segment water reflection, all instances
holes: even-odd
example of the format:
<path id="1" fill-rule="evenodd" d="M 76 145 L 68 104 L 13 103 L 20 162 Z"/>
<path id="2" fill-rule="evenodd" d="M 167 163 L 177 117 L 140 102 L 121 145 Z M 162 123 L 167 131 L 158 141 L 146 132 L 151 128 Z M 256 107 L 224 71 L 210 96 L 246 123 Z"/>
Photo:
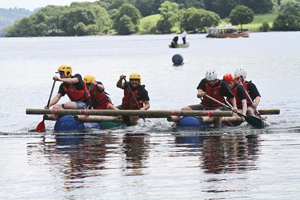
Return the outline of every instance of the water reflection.
<path id="1" fill-rule="evenodd" d="M 126 156 L 126 166 L 124 170 L 124 175 L 128 176 L 129 175 L 143 175 L 142 168 L 145 168 L 145 160 L 146 160 L 148 156 L 149 146 L 148 144 L 149 142 L 146 138 L 147 135 L 134 133 L 134 134 L 130 133 L 126 133 L 123 138 L 123 150 Z"/>
<path id="2" fill-rule="evenodd" d="M 205 173 L 212 173 L 216 174 L 225 173 L 241 173 L 245 171 L 253 170 L 257 169 L 255 163 L 259 150 L 259 135 L 247 135 L 240 133 L 235 135 L 228 135 L 206 136 L 180 136 L 176 137 L 175 141 L 178 146 L 184 146 L 188 148 L 184 150 L 190 152 L 199 152 L 200 164 Z"/>
<path id="3" fill-rule="evenodd" d="M 126 176 L 130 176 L 143 175 L 143 168 L 145 168 L 145 161 L 148 156 L 148 141 L 145 134 L 135 134 L 127 133 L 122 136 L 116 136 L 109 134 L 93 135 L 87 134 L 89 135 L 56 135 L 49 143 L 49 139 L 43 140 L 38 143 L 28 143 L 27 148 L 29 163 L 41 165 L 41 160 L 44 160 L 45 168 L 49 167 L 51 172 L 54 172 L 54 176 L 58 179 L 63 181 L 64 188 L 67 192 L 79 188 L 86 187 L 97 180 L 93 178 L 110 175 L 116 171 L 114 170 L 120 170 L 121 175 Z"/>
<path id="4" fill-rule="evenodd" d="M 49 138 L 38 143 L 28 143 L 27 148 L 30 163 L 35 164 L 36 159 L 40 162 L 43 158 L 47 158 L 44 163 L 54 174 L 56 178 L 63 181 L 64 188 L 68 191 L 72 190 L 76 188 L 81 188 L 87 185 L 85 178 L 90 177 L 104 176 L 105 174 L 104 170 L 107 169 L 107 156 L 109 153 L 114 151 L 114 147 L 109 147 L 119 139 L 108 134 L 106 135 L 95 136 L 91 135 L 75 135 L 55 135 L 54 141 L 48 142 Z"/>

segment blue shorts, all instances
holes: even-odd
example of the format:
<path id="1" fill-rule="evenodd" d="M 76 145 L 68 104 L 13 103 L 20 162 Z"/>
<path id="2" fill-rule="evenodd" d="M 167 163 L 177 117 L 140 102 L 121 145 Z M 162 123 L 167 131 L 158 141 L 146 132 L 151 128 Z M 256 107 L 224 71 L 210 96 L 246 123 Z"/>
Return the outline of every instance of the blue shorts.
<path id="1" fill-rule="evenodd" d="M 76 102 L 77 108 L 78 109 L 87 109 L 87 105 L 83 102 Z"/>

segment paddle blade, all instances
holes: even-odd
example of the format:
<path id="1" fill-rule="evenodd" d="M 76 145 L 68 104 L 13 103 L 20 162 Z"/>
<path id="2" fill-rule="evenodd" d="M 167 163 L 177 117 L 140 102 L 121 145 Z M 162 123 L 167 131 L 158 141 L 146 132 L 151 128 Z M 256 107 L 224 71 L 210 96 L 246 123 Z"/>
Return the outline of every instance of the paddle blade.
<path id="1" fill-rule="evenodd" d="M 247 122 L 248 123 L 252 126 L 256 128 L 262 128 L 266 126 L 266 123 L 261 119 L 251 116 L 244 116 L 244 117 Z"/>
<path id="2" fill-rule="evenodd" d="M 44 120 L 40 122 L 36 128 L 36 131 L 34 132 L 40 132 L 45 131 L 45 125 Z"/>

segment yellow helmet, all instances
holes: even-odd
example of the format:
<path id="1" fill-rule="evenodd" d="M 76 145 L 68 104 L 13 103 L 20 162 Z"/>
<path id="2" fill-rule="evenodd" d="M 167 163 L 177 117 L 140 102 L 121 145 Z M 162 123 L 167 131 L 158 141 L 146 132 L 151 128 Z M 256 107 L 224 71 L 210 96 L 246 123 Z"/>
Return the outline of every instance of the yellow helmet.
<path id="1" fill-rule="evenodd" d="M 66 65 L 62 65 L 58 68 L 58 72 L 55 73 L 64 73 L 66 77 L 70 77 L 72 73 L 72 69 L 71 66 Z"/>
<path id="2" fill-rule="evenodd" d="M 129 80 L 134 79 L 138 79 L 140 84 L 141 84 L 141 78 L 140 74 L 136 73 L 132 73 L 130 76 Z"/>
<path id="3" fill-rule="evenodd" d="M 84 84 L 88 84 L 92 82 L 93 81 L 95 81 L 95 77 L 93 75 L 89 74 L 85 76 L 84 75 L 84 80 L 82 80 L 86 83 Z"/>

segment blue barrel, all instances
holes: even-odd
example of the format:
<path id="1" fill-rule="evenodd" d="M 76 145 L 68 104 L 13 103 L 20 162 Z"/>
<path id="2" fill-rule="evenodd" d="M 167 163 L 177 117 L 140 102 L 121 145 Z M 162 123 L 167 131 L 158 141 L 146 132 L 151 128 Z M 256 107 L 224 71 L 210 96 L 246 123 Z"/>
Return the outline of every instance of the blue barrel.
<path id="1" fill-rule="evenodd" d="M 172 58 L 172 63 L 173 61 L 174 65 L 181 65 L 183 62 L 183 57 L 181 55 L 177 54 L 175 54 Z"/>
<path id="2" fill-rule="evenodd" d="M 57 121 L 54 128 L 55 131 L 59 131 L 76 130 L 81 130 L 85 129 L 85 128 L 84 124 L 80 121 L 78 121 L 74 120 L 74 116 L 72 115 L 67 115 L 60 117 Z"/>
<path id="3" fill-rule="evenodd" d="M 197 117 L 193 116 L 186 116 L 182 118 L 177 122 L 177 127 L 181 127 L 196 128 L 211 128 L 215 125 L 212 123 L 205 123 L 199 122 Z"/>

